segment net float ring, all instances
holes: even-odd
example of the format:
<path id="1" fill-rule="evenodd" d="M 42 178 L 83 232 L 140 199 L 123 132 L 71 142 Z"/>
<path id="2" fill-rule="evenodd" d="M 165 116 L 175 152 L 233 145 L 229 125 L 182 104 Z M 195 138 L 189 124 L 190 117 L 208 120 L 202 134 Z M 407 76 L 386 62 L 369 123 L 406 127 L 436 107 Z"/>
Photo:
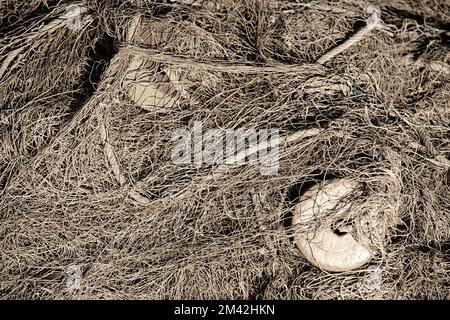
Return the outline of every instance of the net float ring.
<path id="1" fill-rule="evenodd" d="M 138 106 L 145 110 L 155 112 L 168 112 L 175 106 L 184 90 L 183 86 L 184 82 L 180 77 L 175 70 L 168 67 L 163 70 L 159 70 L 158 64 L 142 55 L 134 55 L 127 67 L 126 75 L 123 81 L 123 85 L 132 101 Z M 166 26 L 160 22 L 143 20 L 140 16 L 136 16 L 132 21 L 127 32 L 127 41 L 141 44 L 151 48 L 156 48 L 166 41 L 170 41 L 170 36 L 173 32 L 170 26 Z"/>
<path id="2" fill-rule="evenodd" d="M 294 237 L 294 241 L 299 250 L 309 262 L 315 266 L 327 271 L 336 272 L 341 272 L 350 271 L 361 267 L 370 261 L 372 257 L 372 253 L 366 242 L 363 238 L 358 240 L 350 233 L 348 228 L 344 227 L 337 231 L 333 229 L 337 221 L 342 220 L 351 208 L 352 202 L 347 202 L 342 205 L 343 198 L 347 197 L 361 187 L 361 183 L 357 181 L 346 178 L 328 181 L 315 185 L 306 191 L 300 198 L 300 202 L 296 205 L 293 220 L 293 225 L 296 230 Z M 305 230 L 305 227 L 318 222 L 318 217 L 324 213 L 334 211 L 335 221 L 318 227 L 313 230 Z"/>

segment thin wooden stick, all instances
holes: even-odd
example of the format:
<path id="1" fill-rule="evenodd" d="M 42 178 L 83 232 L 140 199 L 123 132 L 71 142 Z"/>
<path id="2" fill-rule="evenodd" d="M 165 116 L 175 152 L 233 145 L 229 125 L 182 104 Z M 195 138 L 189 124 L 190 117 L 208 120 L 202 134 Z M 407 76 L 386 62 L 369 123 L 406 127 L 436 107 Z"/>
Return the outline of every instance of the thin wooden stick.
<path id="1" fill-rule="evenodd" d="M 108 131 L 105 124 L 106 122 L 104 118 L 100 114 L 98 117 L 100 120 L 99 132 L 104 146 L 104 153 L 107 161 L 113 173 L 115 178 L 121 187 L 126 184 L 126 178 L 123 174 L 121 170 L 119 162 L 116 155 L 113 147 L 109 141 Z M 140 204 L 145 204 L 149 203 L 149 200 L 141 195 L 137 190 L 131 189 L 128 194 L 131 198 Z M 100 104 L 100 107 L 106 108 L 106 100 Z"/>

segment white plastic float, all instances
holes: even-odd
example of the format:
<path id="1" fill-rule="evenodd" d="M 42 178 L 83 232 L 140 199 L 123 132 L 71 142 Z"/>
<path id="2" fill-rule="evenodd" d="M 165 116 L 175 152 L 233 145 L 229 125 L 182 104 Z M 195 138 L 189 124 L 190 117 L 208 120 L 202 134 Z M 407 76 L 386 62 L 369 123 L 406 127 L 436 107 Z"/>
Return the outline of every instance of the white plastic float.
<path id="1" fill-rule="evenodd" d="M 296 245 L 307 260 L 314 265 L 327 271 L 338 272 L 348 271 L 359 268 L 370 261 L 372 256 L 371 252 L 362 243 L 358 241 L 346 230 L 342 230 L 338 233 L 333 230 L 333 223 L 322 225 L 314 231 L 305 231 L 305 227 L 309 225 L 314 224 L 314 220 L 321 216 L 326 212 L 331 210 L 335 218 L 335 222 L 344 218 L 344 216 L 351 208 L 351 202 L 341 203 L 343 198 L 348 196 L 360 187 L 360 183 L 354 180 L 346 179 L 339 179 L 315 185 L 304 193 L 296 207 L 292 225 L 298 229 L 293 237 Z M 320 219 L 325 221 L 330 219 Z"/>

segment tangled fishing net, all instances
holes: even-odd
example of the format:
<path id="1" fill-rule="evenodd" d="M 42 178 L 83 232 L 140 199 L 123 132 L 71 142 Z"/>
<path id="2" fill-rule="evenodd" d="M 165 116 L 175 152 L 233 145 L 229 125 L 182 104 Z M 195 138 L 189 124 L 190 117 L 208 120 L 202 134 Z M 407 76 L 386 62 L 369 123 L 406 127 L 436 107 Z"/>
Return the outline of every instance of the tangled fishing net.
<path id="1" fill-rule="evenodd" d="M 6 1 L 0 13 L 0 294 L 1 298 L 78 299 L 385 299 L 450 298 L 450 157 L 450 6 L 447 1 L 379 1 L 377 8 L 362 0 L 312 1 L 257 0 L 189 1 L 33 1 Z M 343 177 L 357 181 L 362 187 L 350 197 L 351 209 L 348 216 L 355 239 L 364 238 L 373 255 L 369 263 L 358 269 L 333 273 L 312 265 L 295 246 L 292 218 L 301 195 L 314 184 Z M 281 138 L 277 174 L 262 175 L 260 164 L 236 165 L 173 163 L 173 131 L 182 128 L 192 134 L 199 123 L 204 130 L 277 129 Z M 331 211 L 320 214 L 308 228 L 313 231 L 337 219 Z M 67 286 L 69 268 L 76 266 L 81 271 L 79 288 Z M 79 8 L 75 15 L 66 7 Z"/>

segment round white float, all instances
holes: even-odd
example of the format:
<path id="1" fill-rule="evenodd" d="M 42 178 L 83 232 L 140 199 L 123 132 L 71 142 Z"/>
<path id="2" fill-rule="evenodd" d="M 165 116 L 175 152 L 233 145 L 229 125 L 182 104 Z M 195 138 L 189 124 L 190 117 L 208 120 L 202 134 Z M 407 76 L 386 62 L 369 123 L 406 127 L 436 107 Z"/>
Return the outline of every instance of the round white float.
<path id="1" fill-rule="evenodd" d="M 158 73 L 156 64 L 139 57 L 135 57 L 129 65 L 127 75 L 123 82 L 128 88 L 128 93 L 133 101 L 142 108 L 149 111 L 153 111 L 157 108 L 168 111 L 172 108 L 178 99 L 175 88 L 166 74 L 162 72 Z"/>
<path id="2" fill-rule="evenodd" d="M 146 110 L 151 111 L 170 111 L 176 103 L 178 99 L 176 88 L 167 74 L 167 72 L 159 71 L 156 63 L 148 59 L 145 56 L 135 55 L 128 66 L 125 78 L 123 84 L 127 89 L 129 96 L 137 105 Z M 147 22 L 132 27 L 130 40 L 150 47 L 155 48 L 169 37 L 171 30 L 162 23 L 154 22 L 149 23 Z M 140 23 L 140 19 L 137 19 L 135 23 Z"/>
<path id="3" fill-rule="evenodd" d="M 318 184 L 309 189 L 301 196 L 299 204 L 295 207 L 295 213 L 293 219 L 293 227 L 297 226 L 299 230 L 295 232 L 294 241 L 301 252 L 309 262 L 318 267 L 327 271 L 340 272 L 353 270 L 362 266 L 371 260 L 371 253 L 364 245 L 360 243 L 348 232 L 341 232 L 338 234 L 333 231 L 333 223 L 321 226 L 315 232 L 309 231 L 302 231 L 300 226 L 313 223 L 316 218 L 325 212 L 331 210 L 337 210 L 334 214 L 336 218 L 335 222 L 343 218 L 343 216 L 349 209 L 352 203 L 347 203 L 343 205 L 340 201 L 361 186 L 360 183 L 354 180 L 346 179 L 338 179 Z"/>

